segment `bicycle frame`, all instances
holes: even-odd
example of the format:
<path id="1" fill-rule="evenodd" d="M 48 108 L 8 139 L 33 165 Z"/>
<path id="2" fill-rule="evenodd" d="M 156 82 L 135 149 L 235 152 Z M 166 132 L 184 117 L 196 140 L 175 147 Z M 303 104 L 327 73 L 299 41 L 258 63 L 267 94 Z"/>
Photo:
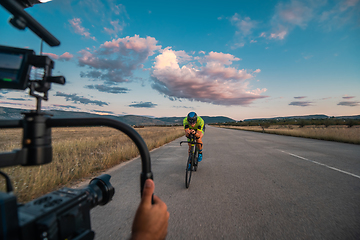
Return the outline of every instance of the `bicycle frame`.
<path id="1" fill-rule="evenodd" d="M 197 163 L 198 155 L 198 149 L 197 144 L 201 144 L 202 145 L 201 143 L 197 143 L 196 140 L 195 134 L 190 134 L 188 138 L 190 140 L 188 141 L 181 141 L 180 144 L 185 143 L 191 144 L 191 146 L 187 162 L 186 169 L 185 184 L 186 188 L 188 188 L 190 184 L 191 179 L 191 175 L 192 171 L 197 171 L 197 167 L 198 161 Z"/>

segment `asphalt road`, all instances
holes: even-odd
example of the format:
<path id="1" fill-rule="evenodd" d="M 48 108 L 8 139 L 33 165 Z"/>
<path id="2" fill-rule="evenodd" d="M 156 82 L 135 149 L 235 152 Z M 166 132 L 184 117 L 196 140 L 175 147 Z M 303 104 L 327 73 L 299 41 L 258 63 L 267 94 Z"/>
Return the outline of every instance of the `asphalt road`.
<path id="1" fill-rule="evenodd" d="M 189 189 L 185 188 L 185 169 L 187 154 L 187 146 L 178 144 L 185 136 L 151 152 L 152 169 L 156 186 L 155 193 L 167 204 L 170 215 L 167 239 L 360 239 L 360 146 L 333 142 L 217 128 L 207 127 L 204 138 L 204 159 L 199 165 L 198 171 L 193 174 Z M 109 172 L 112 176 L 111 180 L 116 190 L 113 201 L 105 206 L 94 208 L 91 212 L 93 230 L 96 232 L 96 239 L 129 239 L 132 221 L 140 199 L 139 179 L 141 168 L 141 159 L 136 159 L 113 169 Z"/>

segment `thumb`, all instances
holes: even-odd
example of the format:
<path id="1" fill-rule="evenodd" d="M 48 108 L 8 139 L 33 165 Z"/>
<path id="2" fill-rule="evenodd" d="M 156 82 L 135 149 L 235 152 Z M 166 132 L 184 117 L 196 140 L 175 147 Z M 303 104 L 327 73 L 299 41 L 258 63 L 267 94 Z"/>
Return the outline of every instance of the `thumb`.
<path id="1" fill-rule="evenodd" d="M 154 180 L 148 179 L 145 182 L 142 197 L 141 202 L 144 203 L 151 204 L 152 198 L 153 192 L 154 194 L 155 185 L 153 181 Z"/>

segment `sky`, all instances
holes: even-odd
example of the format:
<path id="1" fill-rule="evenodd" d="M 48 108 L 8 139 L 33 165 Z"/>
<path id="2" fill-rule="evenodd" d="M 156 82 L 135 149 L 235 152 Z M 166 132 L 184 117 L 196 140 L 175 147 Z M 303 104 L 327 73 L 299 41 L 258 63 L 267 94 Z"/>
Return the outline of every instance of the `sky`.
<path id="1" fill-rule="evenodd" d="M 318 114 L 325 114 L 329 116 L 343 116 L 360 115 L 360 0 L 297 0 L 179 1 L 139 1 L 93 0 L 55 0 L 42 4 L 37 4 L 25 10 L 61 42 L 60 46 L 52 47 L 44 43 L 43 52 L 55 61 L 54 76 L 63 75 L 66 79 L 66 85 L 52 84 L 48 101 L 42 101 L 43 110 L 58 110 L 88 112 L 104 115 L 139 115 L 153 117 L 185 117 L 191 110 L 202 116 L 225 116 L 237 120 Z M 40 38 L 28 29 L 21 31 L 9 24 L 10 13 L 0 6 L 0 45 L 32 49 L 40 54 Z M 28 96 L 28 91 L 17 91 L 2 89 L 0 93 L 0 107 L 34 109 L 36 105 L 35 98 Z"/>

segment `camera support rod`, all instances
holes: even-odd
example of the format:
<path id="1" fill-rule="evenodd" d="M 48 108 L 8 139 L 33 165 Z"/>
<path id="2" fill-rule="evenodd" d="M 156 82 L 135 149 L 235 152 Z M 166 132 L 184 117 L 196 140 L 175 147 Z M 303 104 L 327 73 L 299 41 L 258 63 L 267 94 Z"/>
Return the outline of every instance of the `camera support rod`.
<path id="1" fill-rule="evenodd" d="M 5 8 L 12 14 L 14 15 L 14 18 L 10 20 L 13 25 L 18 28 L 22 30 L 26 28 L 27 27 L 31 30 L 48 44 L 51 46 L 56 46 L 60 45 L 60 41 L 56 38 L 49 32 L 39 23 L 33 18 L 25 11 L 24 12 L 23 7 L 14 0 L 0 0 L 0 4 Z"/>
<path id="2" fill-rule="evenodd" d="M 44 116 L 38 116 L 38 114 L 34 114 L 40 119 L 40 125 L 43 120 L 47 128 L 56 127 L 65 127 L 88 126 L 106 126 L 111 127 L 117 129 L 121 131 L 131 138 L 131 139 L 136 145 L 140 153 L 142 163 L 141 182 L 141 193 L 143 192 L 144 184 L 147 178 L 153 179 L 153 174 L 151 171 L 151 163 L 150 154 L 146 144 L 142 138 L 137 131 L 130 126 L 126 124 L 119 121 L 108 118 L 103 117 L 95 118 L 48 118 Z M 23 159 L 27 157 L 27 151 L 23 149 L 20 150 L 11 152 L 12 153 L 0 153 L 0 167 L 12 166 L 27 163 L 27 159 Z M 27 124 L 25 119 L 23 120 L 0 120 L 0 128 L 24 128 Z M 35 127 L 26 127 L 31 130 Z M 38 154 L 40 158 L 43 154 Z"/>
<path id="3" fill-rule="evenodd" d="M 141 194 L 144 187 L 145 180 L 151 178 L 149 179 L 153 179 L 153 175 L 151 171 L 151 165 L 150 154 L 146 144 L 142 138 L 137 131 L 130 126 L 122 122 L 107 118 L 103 118 L 99 117 L 100 118 L 76 118 L 56 119 L 56 118 L 48 120 L 48 126 L 53 127 L 57 127 L 80 126 L 106 126 L 111 127 L 117 129 L 121 131 L 130 137 L 136 145 L 139 150 L 141 158 L 142 163 L 141 184 Z"/>

